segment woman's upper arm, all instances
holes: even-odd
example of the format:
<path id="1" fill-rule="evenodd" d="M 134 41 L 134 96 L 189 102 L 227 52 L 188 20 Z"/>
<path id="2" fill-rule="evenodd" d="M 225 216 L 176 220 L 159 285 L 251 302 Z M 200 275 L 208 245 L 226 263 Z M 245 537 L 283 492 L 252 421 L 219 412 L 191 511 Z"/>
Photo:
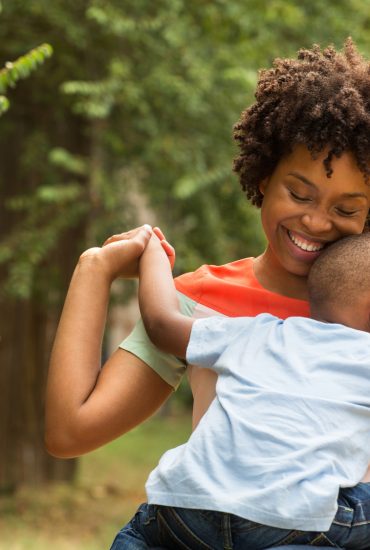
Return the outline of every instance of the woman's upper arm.
<path id="1" fill-rule="evenodd" d="M 146 332 L 142 319 L 139 319 L 133 330 L 127 338 L 120 344 L 120 348 L 124 349 L 139 358 L 153 370 L 174 389 L 178 387 L 185 372 L 186 364 L 174 356 L 159 350 L 150 340 Z"/>
<path id="2" fill-rule="evenodd" d="M 108 360 L 100 372 L 95 388 L 91 394 L 79 409 L 70 426 L 53 426 L 52 433 L 46 428 L 46 444 L 49 452 L 55 456 L 66 457 L 78 456 L 95 449 L 123 434 L 142 422 L 154 413 L 164 402 L 174 389 L 153 370 L 139 358 L 126 350 L 118 348 Z"/>

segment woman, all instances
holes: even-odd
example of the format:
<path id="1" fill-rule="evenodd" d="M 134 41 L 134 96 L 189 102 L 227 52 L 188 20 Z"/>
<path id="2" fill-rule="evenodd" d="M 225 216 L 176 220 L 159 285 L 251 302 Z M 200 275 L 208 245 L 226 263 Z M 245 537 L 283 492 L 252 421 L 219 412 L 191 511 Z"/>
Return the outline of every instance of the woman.
<path id="1" fill-rule="evenodd" d="M 262 221 L 268 242 L 266 250 L 257 258 L 237 261 L 222 267 L 205 266 L 194 273 L 181 276 L 176 282 L 183 308 L 191 315 L 225 314 L 235 316 L 268 312 L 284 318 L 293 315 L 308 316 L 306 280 L 310 267 L 322 248 L 344 236 L 363 232 L 367 226 L 370 203 L 369 170 L 370 150 L 370 64 L 358 53 L 352 41 L 347 40 L 342 54 L 331 47 L 322 51 L 317 47 L 299 52 L 298 59 L 276 60 L 273 68 L 261 72 L 256 92 L 256 103 L 244 112 L 235 129 L 235 137 L 241 149 L 234 166 L 246 195 L 261 211 Z M 111 283 L 115 278 L 136 276 L 138 259 L 145 246 L 146 233 L 141 228 L 109 238 L 104 247 L 87 250 L 81 257 L 71 282 L 52 353 L 48 384 L 46 410 L 46 444 L 50 453 L 60 457 L 78 456 L 96 448 L 126 432 L 143 421 L 159 408 L 177 385 L 185 368 L 182 363 L 157 352 L 150 344 L 140 324 L 100 370 L 101 344 Z M 188 371 L 194 398 L 194 427 L 214 397 L 215 375 L 189 366 Z M 164 241 L 164 246 L 172 257 L 170 246 Z"/>

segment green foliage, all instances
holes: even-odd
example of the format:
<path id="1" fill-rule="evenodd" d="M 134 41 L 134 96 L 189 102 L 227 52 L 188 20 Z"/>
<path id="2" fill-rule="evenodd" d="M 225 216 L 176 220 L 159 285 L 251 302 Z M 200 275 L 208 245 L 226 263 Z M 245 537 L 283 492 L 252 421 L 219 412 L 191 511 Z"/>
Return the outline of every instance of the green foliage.
<path id="1" fill-rule="evenodd" d="M 19 195 L 7 200 L 5 205 L 8 210 L 21 214 L 21 221 L 0 241 L 0 264 L 6 263 L 8 267 L 8 276 L 2 291 L 7 292 L 21 298 L 28 298 L 35 287 L 34 275 L 36 270 L 41 272 L 39 282 L 45 288 L 52 283 L 49 276 L 45 278 L 42 273 L 45 261 L 53 250 L 58 239 L 59 234 L 72 225 L 86 212 L 86 207 L 78 201 L 83 193 L 82 187 L 77 183 L 72 183 L 61 185 L 39 185 L 33 194 Z M 41 291 L 40 284 L 36 290 Z"/>
<path id="2" fill-rule="evenodd" d="M 62 148 L 55 148 L 50 151 L 49 156 L 49 161 L 54 165 L 68 172 L 77 176 L 86 176 L 88 168 L 88 164 L 87 159 L 74 155 L 70 153 L 66 150 Z"/>
<path id="3" fill-rule="evenodd" d="M 74 2 L 35 0 L 29 3 L 14 0 L 2 7 L 0 36 L 5 58 L 15 59 L 20 52 L 30 50 L 39 37 L 53 45 L 54 55 L 47 71 L 38 71 L 33 79 L 12 91 L 12 116 L 4 117 L 0 145 L 4 158 L 2 179 L 9 182 L 4 195 L 7 234 L 0 243 L 1 260 L 9 272 L 8 290 L 23 297 L 43 292 L 42 285 L 47 284 L 59 296 L 66 278 L 55 277 L 55 258 L 62 247 L 68 254 L 66 265 L 71 266 L 83 248 L 103 241 L 109 233 L 121 231 L 132 224 L 145 221 L 145 203 L 155 212 L 161 225 L 177 249 L 177 271 L 192 269 L 204 261 L 217 263 L 259 253 L 265 243 L 258 222 L 258 212 L 246 202 L 230 169 L 235 150 L 232 140 L 232 127 L 242 110 L 252 101 L 258 67 L 269 66 L 275 56 L 291 56 L 300 47 L 310 46 L 313 42 L 342 44 L 349 30 L 361 49 L 368 52 L 369 0 L 338 0 L 334 7 L 321 0 L 204 0 L 160 0 L 154 3 L 147 0 L 81 0 Z M 7 70 L 8 85 L 23 74 L 27 55 Z M 33 59 L 34 66 L 51 52 L 46 48 Z M 0 112 L 7 108 L 7 99 L 0 100 Z M 14 248 L 20 238 L 22 255 Z M 23 211 L 14 207 L 23 203 Z"/>
<path id="4" fill-rule="evenodd" d="M 0 116 L 7 111 L 9 107 L 9 103 L 8 99 L 4 96 L 0 96 Z"/>
<path id="5" fill-rule="evenodd" d="M 18 80 L 27 78 L 38 66 L 44 63 L 44 61 L 52 55 L 52 47 L 48 44 L 43 44 L 33 49 L 13 62 L 6 62 L 5 67 L 0 72 L 0 94 L 4 94 L 8 88 L 14 88 Z M 9 102 L 6 97 L 0 95 L 0 115 L 4 113 L 9 107 Z"/>
<path id="6" fill-rule="evenodd" d="M 242 109 L 252 102 L 258 67 L 270 66 L 274 56 L 292 56 L 299 47 L 310 46 L 313 42 L 343 44 L 349 30 L 363 52 L 369 54 L 368 40 L 370 0 L 278 0 L 81 0 L 31 0 L 13 0 L 1 4 L 0 45 L 0 116 L 12 102 L 10 114 L 1 117 L 0 148 L 0 253 L 1 293 L 6 295 L 3 324 L 5 360 L 3 403 L 12 403 L 11 395 L 21 395 L 20 417 L 5 413 L 7 431 L 25 439 L 27 453 L 38 458 L 36 416 L 40 413 L 41 391 L 50 335 L 76 261 L 83 248 L 103 242 L 107 235 L 121 231 L 137 223 L 148 222 L 153 212 L 177 251 L 176 272 L 192 269 L 204 262 L 219 263 L 260 252 L 264 244 L 257 211 L 245 200 L 230 169 L 235 152 L 231 130 Z M 14 472 L 49 464 L 39 459 L 8 468 Z M 35 70 L 51 53 L 50 46 L 36 46 L 42 41 L 53 46 L 53 55 L 44 70 Z M 19 448 L 7 447 L 6 457 L 25 457 Z M 21 333 L 16 348 L 8 336 Z M 21 85 L 13 85 L 32 73 Z"/>

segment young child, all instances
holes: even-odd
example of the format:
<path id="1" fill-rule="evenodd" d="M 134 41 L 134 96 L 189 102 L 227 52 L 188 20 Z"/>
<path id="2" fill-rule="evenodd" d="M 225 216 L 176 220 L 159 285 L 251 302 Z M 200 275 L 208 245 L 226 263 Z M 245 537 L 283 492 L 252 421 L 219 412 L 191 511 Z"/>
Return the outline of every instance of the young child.
<path id="1" fill-rule="evenodd" d="M 148 525 L 141 519 L 139 530 L 149 547 L 180 548 L 225 548 L 221 529 L 223 521 L 231 522 L 232 548 L 254 550 L 293 540 L 297 543 L 311 543 L 324 531 L 328 543 L 352 548 L 370 548 L 370 502 L 358 502 L 360 527 L 353 527 L 353 513 L 344 497 L 337 499 L 340 488 L 354 486 L 362 479 L 370 459 L 368 444 L 370 436 L 370 233 L 345 238 L 325 249 L 310 270 L 308 285 L 311 318 L 292 317 L 284 321 L 269 314 L 240 318 L 214 317 L 195 320 L 180 313 L 169 264 L 158 240 L 152 237 L 141 259 L 139 297 L 142 316 L 148 335 L 157 347 L 201 367 L 214 370 L 218 375 L 216 397 L 187 443 L 166 453 L 150 476 L 146 485 L 149 501 L 151 508 L 151 520 Z M 194 537 L 199 538 L 204 546 L 198 546 Z"/>
<path id="2" fill-rule="evenodd" d="M 308 316 L 307 276 L 314 261 L 328 244 L 349 235 L 362 233 L 367 223 L 370 204 L 369 167 L 370 151 L 369 62 L 360 55 L 350 39 L 341 53 L 330 47 L 322 51 L 317 47 L 299 52 L 298 59 L 276 60 L 272 68 L 261 73 L 256 92 L 256 103 L 243 113 L 234 133 L 241 150 L 234 165 L 247 196 L 260 210 L 268 243 L 265 251 L 256 258 L 247 258 L 222 266 L 204 266 L 195 272 L 181 276 L 176 283 L 182 311 L 192 318 L 220 314 L 234 317 L 269 313 L 283 319 L 293 316 Z M 146 419 L 157 410 L 177 386 L 186 369 L 194 397 L 193 419 L 195 427 L 214 397 L 217 375 L 209 370 L 193 367 L 155 348 L 150 342 L 141 323 L 101 369 L 101 346 L 111 284 L 116 277 L 136 277 L 139 258 L 150 235 L 144 228 L 111 237 L 102 248 L 90 249 L 81 256 L 71 281 L 51 357 L 46 399 L 46 446 L 51 454 L 61 457 L 74 457 L 90 451 L 123 434 Z M 162 242 L 171 257 L 172 251 L 161 235 Z M 357 491 L 370 490 L 370 486 L 362 484 Z"/>

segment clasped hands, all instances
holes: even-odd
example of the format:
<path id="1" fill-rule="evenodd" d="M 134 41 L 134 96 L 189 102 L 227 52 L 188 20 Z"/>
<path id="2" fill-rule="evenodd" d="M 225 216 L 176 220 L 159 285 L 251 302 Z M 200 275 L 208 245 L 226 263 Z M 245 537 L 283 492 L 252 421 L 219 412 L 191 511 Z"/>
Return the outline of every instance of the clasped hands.
<path id="1" fill-rule="evenodd" d="M 104 242 L 102 247 L 94 247 L 87 250 L 80 256 L 80 262 L 90 262 L 94 264 L 98 263 L 102 268 L 111 282 L 118 278 L 137 278 L 139 274 L 139 260 L 149 241 L 152 237 L 158 239 L 170 262 L 171 268 L 173 268 L 175 260 L 175 250 L 168 242 L 162 232 L 158 227 L 152 229 L 149 225 L 145 225 L 126 232 L 114 235 L 110 237 Z"/>

